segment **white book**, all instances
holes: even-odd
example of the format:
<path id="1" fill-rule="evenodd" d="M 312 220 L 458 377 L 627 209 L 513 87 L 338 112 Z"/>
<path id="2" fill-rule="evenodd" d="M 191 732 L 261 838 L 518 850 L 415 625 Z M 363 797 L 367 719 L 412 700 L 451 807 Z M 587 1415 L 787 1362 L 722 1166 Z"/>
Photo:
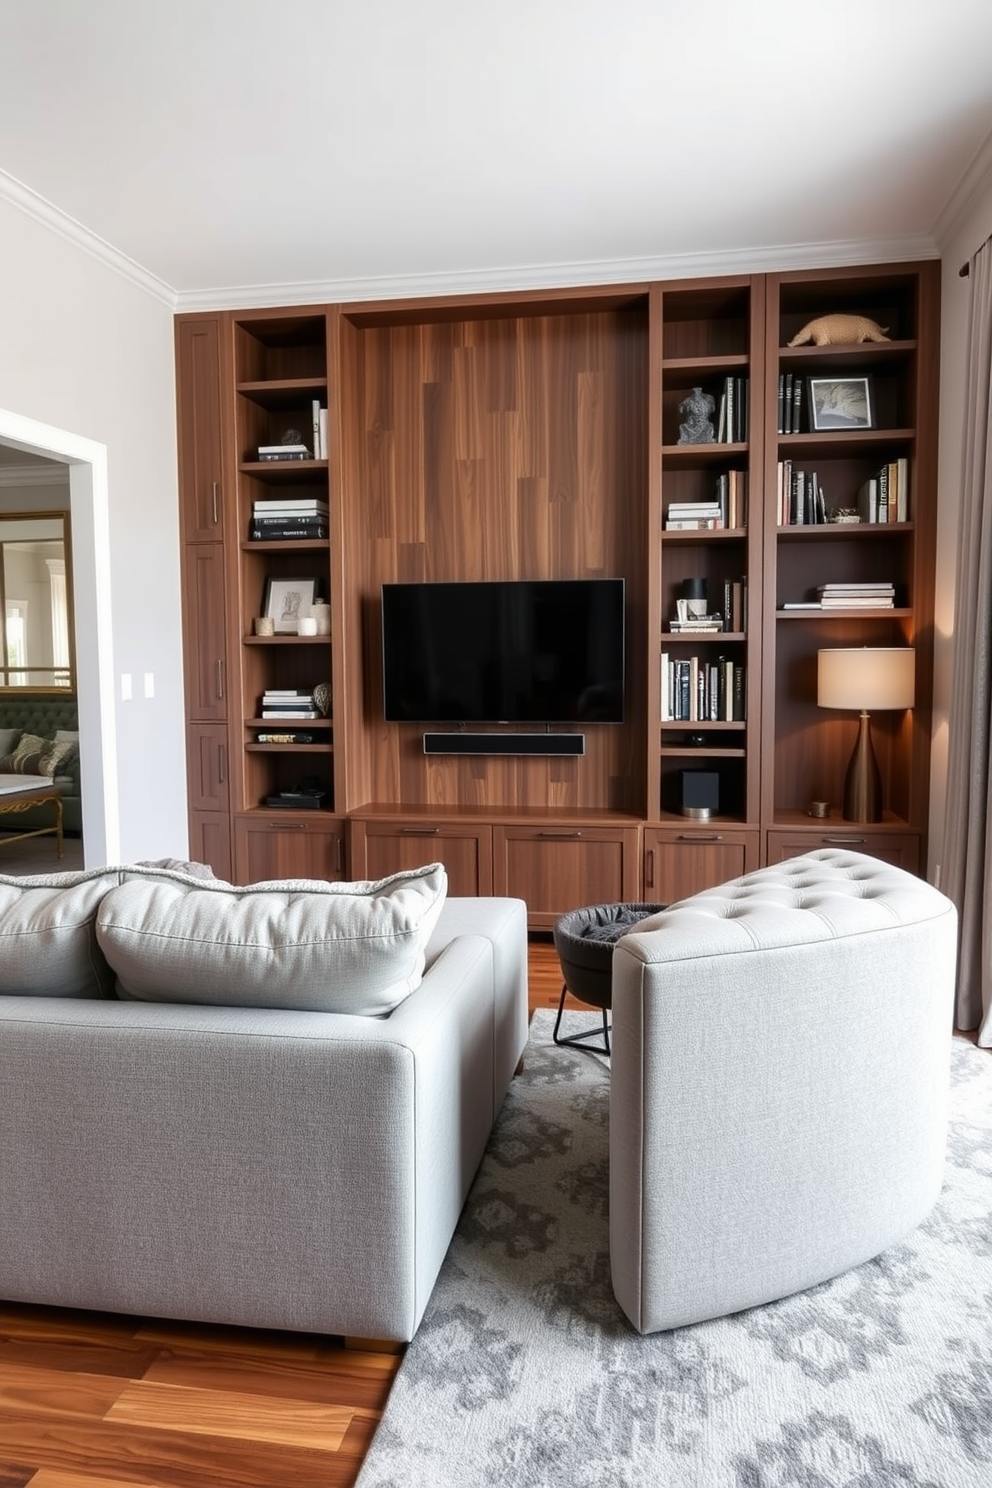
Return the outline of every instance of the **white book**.
<path id="1" fill-rule="evenodd" d="M 327 439 L 328 417 L 328 411 L 326 407 L 321 407 L 319 411 L 319 448 L 320 452 L 318 458 L 324 460 L 328 460 L 328 443 Z"/>
<path id="2" fill-rule="evenodd" d="M 319 424 L 320 412 L 320 404 L 319 399 L 312 399 L 312 448 L 314 460 L 322 458 L 320 451 L 320 428 Z"/>
<path id="3" fill-rule="evenodd" d="M 295 511 L 328 512 L 328 502 L 320 498 L 311 498 L 297 497 L 278 499 L 263 498 L 253 502 L 253 513 L 258 514 L 276 514 L 280 512 Z"/>

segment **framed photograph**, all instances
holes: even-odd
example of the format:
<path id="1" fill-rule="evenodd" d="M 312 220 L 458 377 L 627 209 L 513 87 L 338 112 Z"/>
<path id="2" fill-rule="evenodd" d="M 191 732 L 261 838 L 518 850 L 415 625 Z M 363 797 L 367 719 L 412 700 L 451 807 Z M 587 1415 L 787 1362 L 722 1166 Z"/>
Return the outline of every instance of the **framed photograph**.
<path id="1" fill-rule="evenodd" d="M 297 623 L 300 618 L 310 617 L 312 604 L 317 596 L 317 580 L 313 578 L 270 578 L 266 582 L 263 614 L 273 620 L 275 634 L 297 634 Z"/>
<path id="2" fill-rule="evenodd" d="M 808 382 L 808 402 L 810 430 L 818 431 L 872 429 L 874 425 L 874 413 L 871 378 L 864 377 L 809 377 Z"/>

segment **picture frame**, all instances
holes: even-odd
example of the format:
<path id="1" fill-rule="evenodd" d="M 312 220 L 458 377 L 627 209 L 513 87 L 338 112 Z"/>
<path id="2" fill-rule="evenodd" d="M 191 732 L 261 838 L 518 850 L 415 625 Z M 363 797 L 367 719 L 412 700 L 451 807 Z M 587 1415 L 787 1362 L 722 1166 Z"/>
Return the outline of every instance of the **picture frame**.
<path id="1" fill-rule="evenodd" d="M 311 607 L 317 596 L 317 580 L 313 578 L 277 578 L 269 577 L 266 582 L 263 610 L 263 614 L 273 620 L 275 635 L 297 635 L 297 620 L 311 616 Z"/>
<path id="2" fill-rule="evenodd" d="M 850 377 L 824 376 L 808 378 L 807 400 L 810 430 L 814 432 L 864 430 L 874 429 L 874 403 L 872 381 L 869 376 Z"/>

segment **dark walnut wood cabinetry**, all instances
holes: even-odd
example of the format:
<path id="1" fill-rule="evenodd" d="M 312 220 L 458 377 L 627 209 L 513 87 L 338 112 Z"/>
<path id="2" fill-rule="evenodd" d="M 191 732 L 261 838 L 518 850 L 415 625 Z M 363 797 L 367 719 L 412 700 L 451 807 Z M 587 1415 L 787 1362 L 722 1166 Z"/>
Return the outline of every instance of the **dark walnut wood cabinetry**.
<path id="1" fill-rule="evenodd" d="M 934 541 L 938 267 L 929 263 L 546 292 L 317 306 L 180 317 L 178 332 L 192 824 L 229 822 L 236 880 L 297 873 L 371 878 L 438 858 L 446 863 L 452 894 L 507 893 L 524 897 L 537 930 L 577 904 L 623 899 L 665 902 L 831 837 L 921 868 L 925 863 Z M 621 577 L 626 582 L 627 710 L 623 725 L 586 725 L 583 756 L 425 754 L 422 727 L 383 721 L 379 597 L 383 582 Z M 843 778 L 858 719 L 816 707 L 816 650 L 824 645 L 913 645 L 918 655 L 916 708 L 872 719 L 886 798 L 884 822 L 867 830 L 839 819 Z M 859 488 L 881 464 L 903 461 L 911 489 L 906 520 L 887 525 L 780 524 L 777 471 L 785 461 L 819 479 L 829 509 L 856 505 Z M 876 417 L 869 430 L 779 432 L 778 380 L 822 374 L 871 378 Z M 331 638 L 253 635 L 268 580 L 312 579 L 332 605 Z M 260 543 L 248 535 L 255 502 L 296 494 L 328 503 L 328 537 Z M 259 702 L 266 688 L 311 688 L 320 680 L 330 685 L 331 715 L 291 726 L 291 743 L 268 742 Z M 898 591 L 894 609 L 872 614 L 785 609 L 825 583 L 891 579 Z M 866 315 L 890 328 L 891 341 L 846 347 L 787 347 L 805 321 L 837 309 Z M 274 465 L 258 460 L 258 448 L 297 428 L 309 444 L 314 401 L 328 408 L 328 459 Z M 715 634 L 672 631 L 687 580 L 701 580 L 709 611 L 725 617 Z M 682 813 L 687 773 L 715 776 L 717 803 L 707 821 Z M 687 443 L 679 434 L 696 388 L 713 400 L 714 439 Z M 324 792 L 322 811 L 285 813 L 265 800 L 306 780 Z M 724 501 L 724 521 L 711 529 L 675 527 L 680 506 Z M 227 733 L 227 782 L 216 771 L 210 727 Z M 833 803 L 825 822 L 805 815 L 813 797 Z M 693 678 L 690 700 L 673 690 Z"/>

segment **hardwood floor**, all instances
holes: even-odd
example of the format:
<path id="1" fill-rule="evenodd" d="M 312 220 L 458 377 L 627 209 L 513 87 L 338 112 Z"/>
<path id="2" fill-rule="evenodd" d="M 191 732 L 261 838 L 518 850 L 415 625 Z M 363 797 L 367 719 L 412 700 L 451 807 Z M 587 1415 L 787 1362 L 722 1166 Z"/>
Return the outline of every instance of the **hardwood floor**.
<path id="1" fill-rule="evenodd" d="M 355 1481 L 402 1355 L 345 1347 L 342 1340 L 0 1303 L 0 1488 L 319 1488 L 349 1488 Z M 557 1006 L 562 980 L 551 940 L 533 940 L 529 952 L 530 1008 Z"/>

